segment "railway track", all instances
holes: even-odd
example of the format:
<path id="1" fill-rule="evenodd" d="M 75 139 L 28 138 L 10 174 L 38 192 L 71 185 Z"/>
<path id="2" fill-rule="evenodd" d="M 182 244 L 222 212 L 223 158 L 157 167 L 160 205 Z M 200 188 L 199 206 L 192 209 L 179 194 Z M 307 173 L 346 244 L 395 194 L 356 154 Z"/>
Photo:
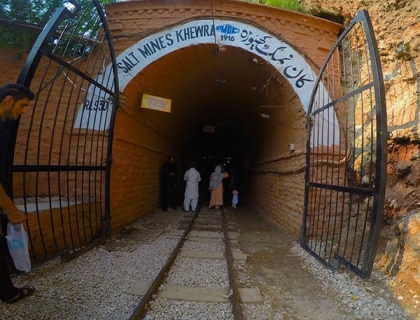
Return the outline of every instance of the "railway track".
<path id="1" fill-rule="evenodd" d="M 187 220 L 181 220 L 179 228 L 184 231 L 176 246 L 153 282 L 147 289 L 140 302 L 129 319 L 208 319 L 208 313 L 213 314 L 213 319 L 231 319 L 240 320 L 244 319 L 240 304 L 248 301 L 240 295 L 243 289 L 239 289 L 236 282 L 234 259 L 247 259 L 233 252 L 231 242 L 236 240 L 229 237 L 229 225 L 223 210 L 214 211 L 206 208 L 198 211 L 193 216 L 189 215 Z M 242 294 L 250 298 L 249 294 Z"/>

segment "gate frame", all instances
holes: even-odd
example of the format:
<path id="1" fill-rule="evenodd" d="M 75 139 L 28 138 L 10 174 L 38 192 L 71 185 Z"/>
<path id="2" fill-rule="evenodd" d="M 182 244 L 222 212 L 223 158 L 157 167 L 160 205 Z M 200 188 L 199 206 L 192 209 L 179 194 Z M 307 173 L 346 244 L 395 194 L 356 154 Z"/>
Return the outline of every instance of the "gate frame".
<path id="1" fill-rule="evenodd" d="M 102 220 L 102 231 L 100 239 L 105 239 L 111 234 L 110 193 L 111 168 L 112 160 L 112 145 L 114 133 L 116 112 L 119 106 L 119 82 L 115 51 L 112 39 L 102 6 L 98 0 L 91 0 L 96 9 L 101 22 L 101 26 L 106 38 L 110 53 L 110 59 L 112 64 L 111 68 L 113 75 L 114 90 L 112 91 L 98 83 L 94 79 L 75 68 L 72 69 L 75 73 L 104 90 L 109 94 L 113 102 L 113 109 L 111 113 L 108 131 L 108 142 L 106 154 L 106 158 L 103 166 L 74 166 L 62 165 L 58 166 L 38 165 L 14 165 L 14 155 L 20 119 L 14 121 L 10 120 L 6 120 L 3 126 L 0 126 L 0 132 L 2 136 L 0 158 L 0 179 L 7 194 L 13 200 L 13 173 L 18 172 L 33 172 L 35 169 L 37 172 L 84 171 L 88 170 L 105 171 L 104 194 L 104 214 Z M 81 9 L 81 6 L 74 0 L 67 1 L 72 4 L 75 8 L 73 12 L 64 5 L 56 10 L 41 32 L 27 57 L 16 82 L 29 88 L 38 66 L 43 56 L 50 58 L 59 63 L 62 63 L 71 68 L 66 62 L 54 57 L 44 50 L 48 43 L 47 43 L 58 27 L 66 18 L 75 18 Z M 76 257 L 81 251 L 73 254 L 70 257 Z M 55 254 L 63 253 L 60 251 Z"/>
<path id="2" fill-rule="evenodd" d="M 311 118 L 313 105 L 318 87 L 322 79 L 323 73 L 330 59 L 343 39 L 353 28 L 358 23 L 363 23 L 364 29 L 368 40 L 367 44 L 370 54 L 371 67 L 373 78 L 373 87 L 375 88 L 376 122 L 376 158 L 374 190 L 370 192 L 354 188 L 329 185 L 324 189 L 346 191 L 373 196 L 373 206 L 368 239 L 366 249 L 361 270 L 343 258 L 339 261 L 355 273 L 362 278 L 369 278 L 371 274 L 378 245 L 382 221 L 386 187 L 387 145 L 387 126 L 385 88 L 384 89 L 383 75 L 376 41 L 372 24 L 367 10 L 361 10 L 356 15 L 345 30 L 341 34 L 332 47 L 320 69 L 311 97 L 307 117 L 307 146 L 305 178 L 305 185 L 304 208 L 302 224 L 301 241 L 301 246 L 318 260 L 328 267 L 336 270 L 337 266 L 331 264 L 311 249 L 305 242 L 306 224 L 307 220 L 309 187 L 314 186 L 320 187 L 323 184 L 309 182 L 310 172 L 310 161 L 311 151 L 310 140 L 312 127 Z M 323 110 L 342 99 L 342 98 L 330 102 L 326 105 L 320 107 L 315 111 Z M 355 92 L 353 91 L 346 95 L 349 96 Z"/>

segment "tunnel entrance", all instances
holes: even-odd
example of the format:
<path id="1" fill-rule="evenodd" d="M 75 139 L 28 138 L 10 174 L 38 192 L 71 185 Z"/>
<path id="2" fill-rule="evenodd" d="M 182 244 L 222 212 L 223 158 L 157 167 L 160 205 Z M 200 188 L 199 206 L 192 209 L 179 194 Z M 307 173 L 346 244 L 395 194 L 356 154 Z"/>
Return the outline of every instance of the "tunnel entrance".
<path id="1" fill-rule="evenodd" d="M 16 153 L 18 159 L 31 160 L 13 168 L 32 173 L 23 178 L 21 194 L 25 202 L 35 187 L 27 183 L 35 176 L 36 186 L 43 186 L 42 193 L 36 191 L 35 200 L 37 206 L 43 195 L 51 205 L 53 197 L 82 197 L 82 203 L 68 208 L 66 218 L 79 217 L 75 210 L 81 214 L 75 233 L 85 239 L 102 235 L 102 228 L 111 226 L 116 233 L 130 223 L 158 207 L 160 165 L 173 153 L 179 158 L 180 172 L 193 160 L 201 163 L 206 178 L 210 166 L 219 161 L 248 174 L 246 183 L 254 205 L 292 232 L 300 233 L 304 214 L 302 245 L 315 255 L 321 257 L 319 250 L 331 243 L 331 229 L 318 228 L 318 221 L 339 221 L 335 214 L 341 217 L 356 199 L 369 198 L 364 215 L 370 238 L 362 237 L 361 250 L 370 257 L 375 248 L 376 228 L 374 223 L 383 192 L 381 174 L 375 176 L 375 187 L 368 186 L 345 188 L 366 180 L 363 166 L 374 163 L 378 166 L 383 128 L 371 117 L 384 111 L 380 99 L 371 103 L 381 92 L 378 64 L 373 58 L 371 30 L 367 25 L 353 38 L 344 40 L 335 52 L 329 55 L 327 67 L 322 67 L 322 78 L 315 76 L 339 30 L 339 26 L 326 21 L 324 30 L 316 18 L 236 1 L 221 1 L 217 3 L 184 2 L 174 9 L 172 1 L 152 2 L 145 1 L 113 4 L 107 7 L 107 25 L 100 14 L 104 29 L 94 27 L 105 40 L 100 41 L 89 33 L 78 34 L 69 39 L 80 39 L 73 51 L 62 56 L 71 60 L 59 59 L 46 46 L 42 52 L 56 65 L 50 72 L 55 76 L 35 79 L 41 93 L 48 87 L 48 97 L 59 97 L 58 101 L 44 104 L 57 106 L 56 119 L 34 113 L 31 120 L 39 124 L 41 119 L 46 119 L 40 132 L 50 132 L 48 148 L 50 155 L 55 154 L 59 162 L 43 167 L 44 156 L 32 159 L 29 152 Z M 351 60 L 360 45 L 369 53 L 369 59 L 356 61 L 374 71 L 374 81 L 365 83 L 372 73 L 355 71 L 355 62 Z M 39 222 L 40 212 L 38 206 L 35 211 L 41 235 L 48 228 L 55 238 L 54 217 L 44 223 Z M 145 107 L 142 100 L 146 94 L 166 102 L 164 111 L 158 105 Z M 47 129 L 48 125 L 64 129 L 59 140 Z M 359 85 L 354 94 L 342 86 L 342 81 Z M 46 139 L 39 135 L 34 147 L 41 150 Z M 69 123 L 57 125 L 63 114 L 71 115 Z M 49 180 L 54 171 L 57 184 L 53 191 Z M 344 184 L 336 186 L 324 179 L 336 179 Z M 80 241 L 71 250 L 76 251 L 86 242 Z M 369 167 L 369 173 L 380 172 L 379 167 Z M 63 204 L 59 201 L 59 216 L 63 217 Z M 373 141 L 368 150 L 364 149 L 366 140 Z M 373 108 L 368 113 L 359 101 Z M 328 198 L 332 211 L 325 211 Z M 39 168 L 46 174 L 39 180 Z M 373 244 L 366 251 L 363 243 Z M 112 46 L 110 34 L 118 45 Z M 371 260 L 362 269 L 368 271 Z M 340 263 L 352 265 L 345 258 Z M 367 175 L 370 184 L 374 175 Z M 68 76 L 74 72 L 76 81 Z M 36 159 L 36 165 L 27 165 Z M 72 109 L 66 101 L 72 101 Z M 66 171 L 64 181 L 61 172 Z"/>

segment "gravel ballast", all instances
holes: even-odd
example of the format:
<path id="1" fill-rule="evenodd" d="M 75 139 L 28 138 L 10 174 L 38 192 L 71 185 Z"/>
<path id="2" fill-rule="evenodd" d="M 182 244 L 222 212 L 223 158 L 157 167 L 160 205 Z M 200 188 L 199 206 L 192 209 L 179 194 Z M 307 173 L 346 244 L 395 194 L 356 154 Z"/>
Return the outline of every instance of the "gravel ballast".
<path id="1" fill-rule="evenodd" d="M 105 244 L 86 253 L 71 261 L 63 263 L 58 259 L 51 261 L 33 269 L 30 273 L 12 277 L 16 286 L 31 285 L 37 287 L 34 295 L 15 304 L 0 304 L 0 319 L 99 319 L 103 320 L 128 319 L 142 297 L 125 293 L 136 281 L 153 281 L 168 258 L 171 251 L 177 244 L 178 239 L 173 235 L 183 235 L 177 228 L 180 220 L 186 218 L 186 214 L 179 210 L 164 212 L 159 210 L 136 222 L 130 228 L 142 230 L 153 228 L 163 231 L 158 237 L 149 243 L 139 243 L 135 251 L 108 251 Z M 266 237 L 268 231 L 255 229 L 243 231 L 239 223 L 239 235 L 233 235 L 239 242 L 232 249 L 249 254 L 248 262 L 237 262 L 239 282 L 242 287 L 259 287 L 264 303 L 243 305 L 245 319 L 287 319 L 294 314 L 294 319 L 305 319 L 303 307 L 308 309 L 309 319 L 420 319 L 410 315 L 393 300 L 392 293 L 377 284 L 386 285 L 386 279 L 375 272 L 370 280 L 363 280 L 346 272 L 334 272 L 327 269 L 300 247 L 296 238 L 291 237 L 291 244 L 287 244 L 286 252 L 274 241 L 259 240 L 258 237 Z M 157 298 L 152 304 L 152 309 L 147 319 L 232 319 L 229 305 L 225 303 L 206 304 L 186 301 L 173 301 L 169 304 L 160 304 Z M 226 287 L 229 282 L 225 274 L 226 264 L 225 260 L 216 260 L 192 267 L 193 260 L 183 256 L 176 264 L 177 272 L 171 274 L 167 281 L 179 285 L 192 285 L 209 278 L 208 287 Z M 319 289 L 311 293 L 315 296 L 304 299 L 319 299 L 319 295 L 325 295 L 335 308 L 317 313 L 316 306 L 298 302 L 302 299 L 296 291 L 297 283 L 301 277 L 299 273 L 308 275 Z M 267 259 L 271 259 L 277 254 L 294 263 L 291 269 L 285 270 L 277 262 L 272 269 L 258 254 L 267 249 Z M 194 243 L 186 241 L 186 249 L 217 252 L 221 247 L 216 243 Z M 235 212 L 226 210 L 231 219 L 245 219 L 245 212 L 239 209 Z M 270 278 L 270 274 L 276 279 L 283 281 L 278 288 Z M 223 236 L 215 232 L 209 232 L 208 237 Z M 190 307 L 188 313 L 184 307 L 177 307 L 186 304 Z M 117 236 L 108 241 L 120 241 Z M 282 231 L 278 230 L 271 234 L 278 235 Z M 196 272 L 187 272 L 196 267 Z M 193 236 L 204 236 L 198 233 Z"/>

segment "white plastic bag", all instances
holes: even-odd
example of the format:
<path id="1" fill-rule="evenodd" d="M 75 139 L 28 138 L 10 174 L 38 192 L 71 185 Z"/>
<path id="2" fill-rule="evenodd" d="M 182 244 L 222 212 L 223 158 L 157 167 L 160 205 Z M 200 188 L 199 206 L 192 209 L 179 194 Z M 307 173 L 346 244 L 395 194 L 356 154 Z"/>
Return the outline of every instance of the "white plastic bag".
<path id="1" fill-rule="evenodd" d="M 7 236 L 6 236 L 8 248 L 16 269 L 21 271 L 28 272 L 31 270 L 31 261 L 29 256 L 28 247 L 28 236 L 22 224 L 13 225 L 9 222 L 7 226 Z"/>

